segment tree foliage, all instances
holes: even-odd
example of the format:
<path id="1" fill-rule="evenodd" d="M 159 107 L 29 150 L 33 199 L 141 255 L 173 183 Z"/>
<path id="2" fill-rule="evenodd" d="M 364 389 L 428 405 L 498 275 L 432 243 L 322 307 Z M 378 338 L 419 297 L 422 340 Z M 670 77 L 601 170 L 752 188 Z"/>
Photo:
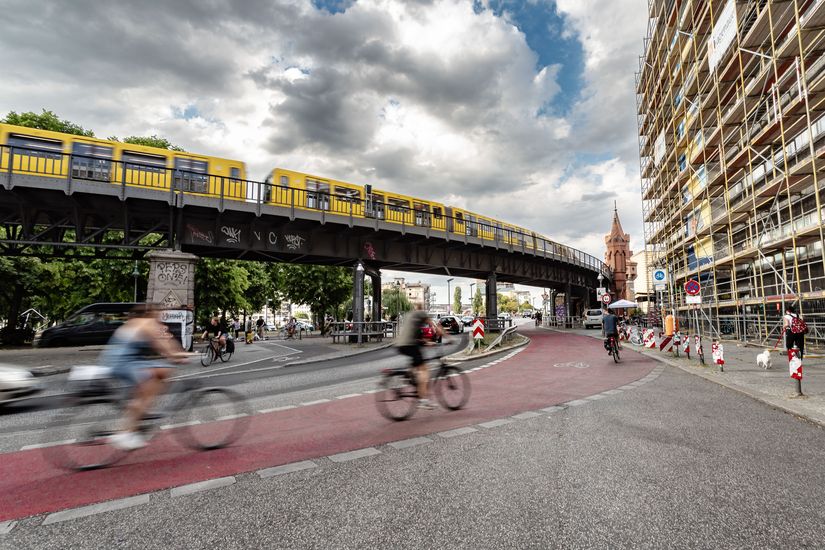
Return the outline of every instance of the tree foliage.
<path id="1" fill-rule="evenodd" d="M 399 314 L 413 310 L 412 305 L 404 292 L 398 287 L 394 287 L 382 290 L 382 306 L 386 311 L 389 320 L 393 321 L 397 320 Z"/>
<path id="2" fill-rule="evenodd" d="M 457 286 L 454 291 L 453 312 L 459 316 L 462 312 L 462 301 L 461 303 L 462 293 L 461 288 Z"/>
<path id="3" fill-rule="evenodd" d="M 60 119 L 54 112 L 43 109 L 41 113 L 30 112 L 18 113 L 14 111 L 10 111 L 6 117 L 0 120 L 0 122 L 37 129 L 53 131 L 90 137 L 94 137 L 93 131 L 87 130 L 76 124 L 66 120 Z"/>
<path id="4" fill-rule="evenodd" d="M 316 317 L 317 325 L 324 332 L 324 316 L 329 313 L 334 313 L 337 308 L 351 297 L 353 285 L 353 276 L 351 270 L 345 268 L 326 266 L 291 264 L 282 263 L 274 265 L 272 269 L 273 277 L 277 289 L 285 298 L 294 303 L 309 305 Z"/>
<path id="5" fill-rule="evenodd" d="M 172 144 L 168 139 L 154 135 L 149 136 L 130 136 L 123 139 L 122 142 L 150 147 L 176 151 L 186 151 L 179 146 Z M 111 141 L 121 141 L 117 136 L 111 136 L 107 139 Z"/>
<path id="6" fill-rule="evenodd" d="M 472 306 L 474 315 L 479 315 L 482 311 L 484 304 L 484 299 L 481 292 L 480 288 L 476 288 L 475 294 L 472 299 Z"/>
<path id="7" fill-rule="evenodd" d="M 518 309 L 518 303 L 516 298 L 507 296 L 502 294 L 497 294 L 497 303 L 499 312 L 504 312 L 515 313 Z"/>

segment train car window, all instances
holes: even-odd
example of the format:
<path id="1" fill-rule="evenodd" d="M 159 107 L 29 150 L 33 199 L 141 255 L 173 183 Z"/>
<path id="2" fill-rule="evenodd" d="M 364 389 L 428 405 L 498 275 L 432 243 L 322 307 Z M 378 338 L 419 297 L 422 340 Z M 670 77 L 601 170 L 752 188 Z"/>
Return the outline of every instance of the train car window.
<path id="1" fill-rule="evenodd" d="M 496 223 L 494 229 L 494 235 L 496 240 L 501 240 L 502 238 L 502 227 L 500 223 Z"/>
<path id="2" fill-rule="evenodd" d="M 371 193 L 367 195 L 367 202 L 366 215 L 381 219 L 385 219 L 385 211 L 384 196 L 376 193 Z"/>
<path id="3" fill-rule="evenodd" d="M 109 181 L 111 178 L 111 168 L 114 149 L 108 146 L 78 142 L 73 142 L 72 147 L 72 177 L 80 179 L 85 179 L 99 181 Z"/>
<path id="4" fill-rule="evenodd" d="M 306 178 L 307 202 L 307 206 L 310 208 L 316 208 L 320 210 L 329 210 L 330 204 L 329 198 L 330 188 L 330 184 L 309 178 Z"/>
<path id="5" fill-rule="evenodd" d="M 477 232 L 476 219 L 473 215 L 468 214 L 466 217 L 466 222 L 465 227 L 466 235 L 471 236 L 477 236 Z"/>
<path id="6" fill-rule="evenodd" d="M 208 166 L 207 162 L 194 159 L 176 157 L 175 160 L 175 183 L 178 188 L 188 192 L 206 193 L 208 190 Z"/>
<path id="7" fill-rule="evenodd" d="M 234 179 L 240 179 L 240 169 L 236 167 L 231 167 L 230 170 L 230 177 Z"/>
<path id="8" fill-rule="evenodd" d="M 440 207 L 436 207 L 434 206 L 432 211 L 435 219 L 438 220 L 442 219 L 443 214 L 442 213 L 442 208 Z"/>
<path id="9" fill-rule="evenodd" d="M 58 160 L 62 158 L 63 145 L 61 141 L 57 140 L 53 140 L 30 136 L 15 134 L 11 134 L 7 141 L 7 145 L 15 148 L 15 154 L 22 154 L 49 159 Z"/>
<path id="10" fill-rule="evenodd" d="M 461 212 L 457 212 L 456 211 L 455 216 L 457 222 L 462 222 L 463 220 L 463 215 Z"/>
<path id="11" fill-rule="evenodd" d="M 340 186 L 336 186 L 334 189 L 334 193 L 337 199 L 343 202 L 348 202 L 359 203 L 360 201 L 359 191 L 358 190 Z"/>
<path id="12" fill-rule="evenodd" d="M 141 153 L 128 152 L 124 152 L 122 156 L 122 160 L 127 170 L 135 170 L 139 171 L 161 173 L 165 171 L 166 167 L 166 158 L 161 156 L 149 155 Z"/>
<path id="13" fill-rule="evenodd" d="M 285 175 L 281 175 L 280 178 L 280 185 L 284 187 L 289 187 L 289 177 Z"/>
<path id="14" fill-rule="evenodd" d="M 404 213 L 409 210 L 409 201 L 395 198 L 389 198 L 387 201 L 388 207 L 390 211 L 395 212 Z"/>

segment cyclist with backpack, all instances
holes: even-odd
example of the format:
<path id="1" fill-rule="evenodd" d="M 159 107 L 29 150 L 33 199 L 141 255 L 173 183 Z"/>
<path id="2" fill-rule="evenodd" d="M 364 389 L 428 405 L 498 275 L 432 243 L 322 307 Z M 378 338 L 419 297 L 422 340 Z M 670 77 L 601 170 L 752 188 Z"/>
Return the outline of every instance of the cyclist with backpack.
<path id="1" fill-rule="evenodd" d="M 786 308 L 785 314 L 783 317 L 783 329 L 785 337 L 786 350 L 791 350 L 795 344 L 799 351 L 799 358 L 802 359 L 804 352 L 804 337 L 809 331 L 807 324 L 802 317 L 797 314 L 793 305 L 789 304 Z"/>

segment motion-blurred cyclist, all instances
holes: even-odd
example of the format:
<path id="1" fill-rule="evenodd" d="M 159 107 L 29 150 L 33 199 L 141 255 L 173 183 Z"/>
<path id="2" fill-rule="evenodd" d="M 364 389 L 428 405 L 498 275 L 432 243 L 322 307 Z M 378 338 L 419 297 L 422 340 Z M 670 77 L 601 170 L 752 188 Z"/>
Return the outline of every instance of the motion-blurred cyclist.
<path id="1" fill-rule="evenodd" d="M 399 348 L 400 353 L 409 356 L 412 360 L 412 366 L 415 370 L 418 387 L 419 402 L 418 407 L 424 409 L 432 409 L 436 408 L 428 401 L 428 391 L 429 371 L 423 357 L 421 347 L 425 345 L 432 345 L 432 342 L 425 342 L 422 333 L 422 326 L 430 324 L 435 332 L 435 339 L 438 340 L 442 333 L 440 326 L 431 320 L 427 313 L 423 311 L 423 304 L 419 302 L 415 304 L 415 309 L 407 315 L 402 325 L 395 345 Z"/>
<path id="2" fill-rule="evenodd" d="M 209 336 L 217 340 L 217 345 L 219 346 L 219 350 L 225 347 L 226 343 L 227 329 L 225 323 L 223 322 L 216 316 L 211 319 L 209 324 L 204 331 L 201 337 L 202 340 Z"/>
<path id="3" fill-rule="evenodd" d="M 163 391 L 166 381 L 174 371 L 173 364 L 185 363 L 187 355 L 159 318 L 160 309 L 153 304 L 139 305 L 134 309 L 129 320 L 116 330 L 109 342 L 109 346 L 101 355 L 102 364 L 111 367 L 113 375 L 133 387 L 131 400 L 127 406 L 124 420 L 123 431 L 113 435 L 110 440 L 112 445 L 123 450 L 132 450 L 145 446 L 145 442 L 138 432 L 139 423 L 157 396 Z"/>
<path id="4" fill-rule="evenodd" d="M 614 337 L 618 346 L 619 339 L 618 330 L 618 317 L 606 308 L 603 309 L 602 325 L 604 339 L 604 346 L 610 355 L 611 351 L 609 343 L 610 337 Z"/>

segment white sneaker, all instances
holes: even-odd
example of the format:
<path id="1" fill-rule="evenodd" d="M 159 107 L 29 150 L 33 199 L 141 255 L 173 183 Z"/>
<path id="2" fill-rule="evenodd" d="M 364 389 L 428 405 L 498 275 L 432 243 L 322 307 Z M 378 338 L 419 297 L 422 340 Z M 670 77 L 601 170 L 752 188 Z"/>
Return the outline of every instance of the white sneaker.
<path id="1" fill-rule="evenodd" d="M 132 451 L 146 446 L 147 444 L 143 438 L 138 434 L 134 432 L 119 432 L 110 437 L 109 442 L 111 445 L 120 450 L 127 451 Z"/>
<path id="2" fill-rule="evenodd" d="M 420 399 L 418 403 L 418 408 L 421 409 L 430 410 L 434 410 L 435 406 L 428 400 L 424 399 Z"/>

